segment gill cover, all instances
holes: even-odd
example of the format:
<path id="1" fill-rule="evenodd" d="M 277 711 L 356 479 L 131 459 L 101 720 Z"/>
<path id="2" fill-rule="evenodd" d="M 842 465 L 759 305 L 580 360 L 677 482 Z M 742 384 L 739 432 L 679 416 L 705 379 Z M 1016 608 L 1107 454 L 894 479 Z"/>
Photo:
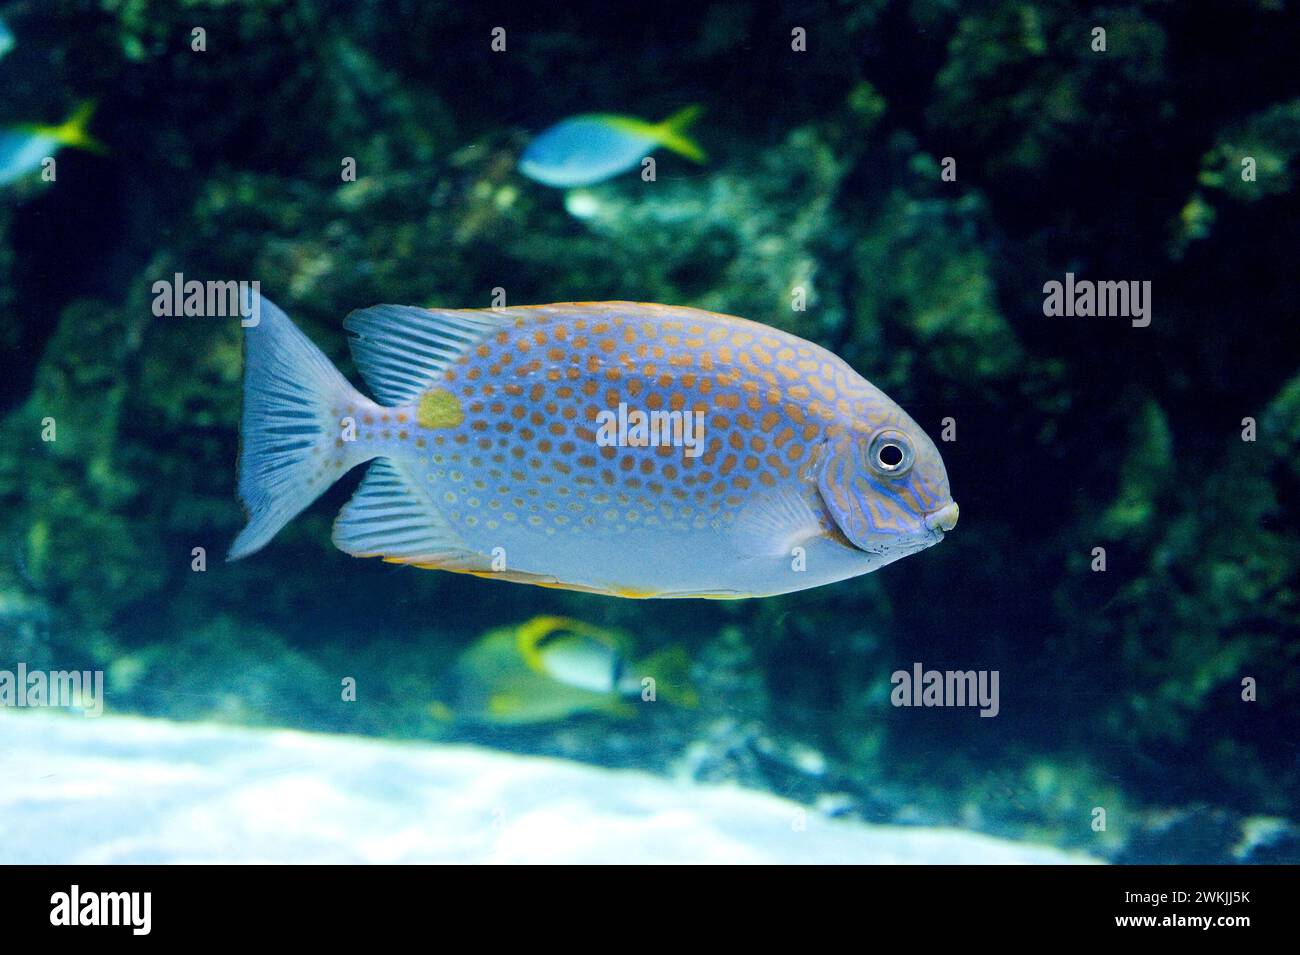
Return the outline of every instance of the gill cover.
<path id="1" fill-rule="evenodd" d="M 901 432 L 890 429 L 879 432 L 863 445 L 853 438 L 845 437 L 826 448 L 818 476 L 819 492 L 827 509 L 843 534 L 856 547 L 865 551 L 880 552 L 883 541 L 908 532 L 908 515 L 896 502 L 891 471 L 901 478 L 910 471 L 914 460 L 911 444 Z M 877 462 L 878 474 L 864 457 L 878 456 L 884 443 L 900 449 L 899 464 L 894 466 Z"/>

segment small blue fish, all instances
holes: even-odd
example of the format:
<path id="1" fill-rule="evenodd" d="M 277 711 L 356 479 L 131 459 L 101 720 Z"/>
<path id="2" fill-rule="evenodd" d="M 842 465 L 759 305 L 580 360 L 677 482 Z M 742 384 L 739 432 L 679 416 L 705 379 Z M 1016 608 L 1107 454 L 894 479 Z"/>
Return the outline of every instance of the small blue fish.
<path id="1" fill-rule="evenodd" d="M 106 148 L 87 132 L 86 127 L 95 109 L 93 101 L 82 104 L 66 122 L 58 126 L 25 124 L 0 129 L 0 186 L 7 185 L 40 168 L 45 159 L 51 157 L 66 145 L 98 153 L 104 152 Z"/>
<path id="2" fill-rule="evenodd" d="M 13 34 L 4 21 L 0 18 L 0 58 L 3 58 L 6 54 L 12 50 L 15 45 L 15 39 Z"/>
<path id="3" fill-rule="evenodd" d="M 566 119 L 539 134 L 528 146 L 519 163 L 519 168 L 526 176 L 546 185 L 563 188 L 591 185 L 605 180 L 638 166 L 644 158 L 661 146 L 697 162 L 704 162 L 706 157 L 701 148 L 684 133 L 702 111 L 698 105 L 690 105 L 656 125 L 634 117 L 611 114 L 586 114 Z"/>

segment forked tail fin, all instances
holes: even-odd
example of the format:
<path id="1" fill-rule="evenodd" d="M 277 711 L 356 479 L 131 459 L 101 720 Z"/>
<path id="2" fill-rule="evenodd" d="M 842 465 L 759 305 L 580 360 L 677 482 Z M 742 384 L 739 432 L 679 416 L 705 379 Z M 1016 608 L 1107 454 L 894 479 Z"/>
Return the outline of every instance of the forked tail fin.
<path id="1" fill-rule="evenodd" d="M 698 104 L 692 104 L 672 114 L 655 127 L 658 140 L 662 146 L 695 162 L 702 163 L 706 161 L 706 154 L 694 140 L 686 134 L 687 128 L 692 125 L 702 112 L 702 107 Z"/>
<path id="2" fill-rule="evenodd" d="M 97 105 L 92 99 L 81 103 L 68 120 L 54 130 L 55 138 L 64 145 L 89 151 L 98 154 L 107 153 L 107 147 L 88 132 L 88 124 L 94 113 Z"/>
<path id="3" fill-rule="evenodd" d="M 254 293 L 244 312 L 259 319 L 245 329 L 246 340 L 238 490 L 249 520 L 232 545 L 227 559 L 235 560 L 259 550 L 286 524 L 350 469 L 374 456 L 344 438 L 342 417 L 378 410 L 378 406 L 354 389 L 320 350 L 274 304 Z"/>

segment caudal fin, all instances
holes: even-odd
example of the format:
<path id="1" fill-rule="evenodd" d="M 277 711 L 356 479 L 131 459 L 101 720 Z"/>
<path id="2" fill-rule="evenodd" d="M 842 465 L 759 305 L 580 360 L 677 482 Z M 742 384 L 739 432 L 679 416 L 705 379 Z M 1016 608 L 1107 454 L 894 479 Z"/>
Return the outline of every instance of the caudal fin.
<path id="1" fill-rule="evenodd" d="M 638 683 L 648 677 L 654 679 L 657 685 L 657 693 L 673 705 L 690 709 L 699 705 L 699 695 L 690 677 L 691 659 L 680 646 L 670 646 L 655 653 L 631 667 L 631 675 Z"/>
<path id="2" fill-rule="evenodd" d="M 80 104 L 69 119 L 55 130 L 55 138 L 63 145 L 82 149 L 98 154 L 107 153 L 107 147 L 88 132 L 88 125 L 95 112 L 97 104 L 89 100 Z"/>
<path id="3" fill-rule="evenodd" d="M 702 114 L 702 107 L 698 104 L 692 104 L 674 113 L 656 127 L 657 138 L 661 145 L 668 149 L 696 162 L 703 163 L 708 158 L 700 146 L 686 134 L 686 129 Z"/>
<path id="4" fill-rule="evenodd" d="M 342 418 L 350 413 L 377 410 L 377 406 L 354 389 L 312 342 L 292 322 L 281 309 L 254 293 L 255 299 L 246 303 L 245 314 L 259 318 L 245 329 L 246 340 L 238 490 L 249 520 L 234 542 L 227 558 L 232 561 L 259 550 L 285 525 L 352 467 L 372 458 L 352 441 L 342 441 Z"/>

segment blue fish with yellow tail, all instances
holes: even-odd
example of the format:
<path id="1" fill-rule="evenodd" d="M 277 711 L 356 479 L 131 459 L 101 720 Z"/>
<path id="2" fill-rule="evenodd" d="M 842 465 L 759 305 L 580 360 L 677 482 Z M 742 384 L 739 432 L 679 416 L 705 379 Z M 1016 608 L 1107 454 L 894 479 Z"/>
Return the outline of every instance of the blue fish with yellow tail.
<path id="1" fill-rule="evenodd" d="M 672 706 L 692 708 L 698 704 L 698 695 L 689 678 L 689 659 L 681 646 L 672 646 L 634 661 L 632 641 L 620 632 L 560 616 L 539 616 L 519 625 L 492 630 L 461 653 L 441 687 L 442 698 L 430 705 L 432 714 L 445 721 L 500 724 L 529 724 L 561 719 L 580 713 L 601 713 L 613 716 L 633 716 L 639 703 L 664 702 Z"/>
<path id="2" fill-rule="evenodd" d="M 699 117 L 701 107 L 692 104 L 659 123 L 652 123 L 630 116 L 610 114 L 586 114 L 566 119 L 537 135 L 525 150 L 519 162 L 520 171 L 530 178 L 549 186 L 567 188 L 590 185 L 606 180 L 636 167 L 655 150 L 662 147 L 700 163 L 707 159 L 703 151 L 686 133 L 686 129 Z"/>
<path id="3" fill-rule="evenodd" d="M 336 521 L 333 542 L 349 554 L 518 582 L 627 597 L 751 597 L 801 590 L 864 574 L 939 542 L 958 520 L 944 464 L 933 442 L 899 406 L 840 359 L 811 342 L 745 319 L 690 308 L 625 302 L 571 303 L 483 310 L 455 310 L 383 305 L 352 313 L 346 321 L 353 356 L 376 401 L 356 391 L 280 309 L 261 299 L 247 305 L 261 320 L 247 329 L 239 493 L 250 519 L 232 546 L 231 559 L 251 554 L 350 468 L 372 461 L 365 479 Z"/>
<path id="4" fill-rule="evenodd" d="M 57 126 L 47 126 L 27 124 L 0 129 L 0 185 L 7 185 L 40 168 L 45 160 L 52 157 L 66 145 L 98 153 L 106 152 L 105 147 L 87 132 L 87 126 L 95 111 L 95 103 L 87 102 L 81 105 L 65 123 Z"/>

